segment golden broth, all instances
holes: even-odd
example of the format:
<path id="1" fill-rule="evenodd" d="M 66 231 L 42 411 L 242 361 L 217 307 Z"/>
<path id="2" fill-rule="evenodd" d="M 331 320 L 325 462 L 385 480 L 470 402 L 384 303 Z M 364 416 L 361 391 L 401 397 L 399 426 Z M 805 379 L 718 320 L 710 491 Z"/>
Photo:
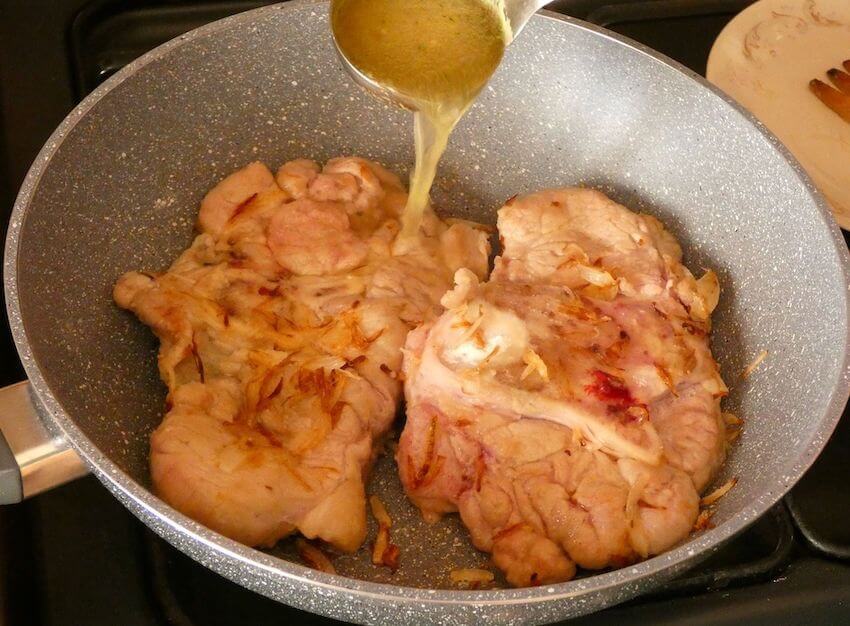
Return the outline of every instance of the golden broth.
<path id="1" fill-rule="evenodd" d="M 500 6 L 492 0 L 335 0 L 332 5 L 331 20 L 337 44 L 349 61 L 372 80 L 392 88 L 415 102 L 415 134 L 416 160 L 403 221 L 402 239 L 416 235 L 436 172 L 437 164 L 446 147 L 450 133 L 499 64 L 510 36 L 508 26 Z"/>

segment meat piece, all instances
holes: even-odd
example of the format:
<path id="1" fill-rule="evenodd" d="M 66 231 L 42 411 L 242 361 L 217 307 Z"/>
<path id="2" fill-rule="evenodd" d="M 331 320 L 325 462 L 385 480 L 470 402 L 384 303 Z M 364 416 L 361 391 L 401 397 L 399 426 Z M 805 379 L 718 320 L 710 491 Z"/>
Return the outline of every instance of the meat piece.
<path id="1" fill-rule="evenodd" d="M 309 187 L 321 171 L 322 168 L 315 162 L 308 159 L 297 159 L 283 164 L 278 170 L 275 179 L 279 187 L 286 192 L 293 198 L 300 199 L 307 196 Z"/>
<path id="2" fill-rule="evenodd" d="M 668 549 L 688 535 L 698 514 L 699 492 L 721 465 L 726 448 L 718 402 L 726 390 L 708 346 L 709 315 L 717 301 L 716 276 L 696 280 L 681 263 L 681 248 L 654 218 L 636 215 L 597 192 L 581 189 L 547 191 L 513 200 L 499 211 L 499 229 L 504 248 L 489 283 L 482 284 L 474 273 L 461 269 L 455 274 L 455 288 L 444 296 L 445 313 L 407 336 L 404 365 L 408 418 L 396 456 L 405 491 L 429 521 L 458 510 L 477 548 L 489 551 L 512 585 L 523 586 L 571 579 L 577 566 L 592 569 L 622 566 Z"/>
<path id="3" fill-rule="evenodd" d="M 515 586 L 524 586 L 549 584 L 572 578 L 575 573 L 575 564 L 568 559 L 558 545 L 526 524 L 520 523 L 503 530 L 495 539 L 493 546 L 493 560 L 497 567 L 506 572 L 508 582 Z"/>
<path id="4" fill-rule="evenodd" d="M 268 168 L 262 163 L 254 162 L 227 177 L 205 196 L 201 203 L 198 220 L 200 230 L 216 235 L 220 233 L 225 226 L 244 206 L 248 202 L 258 195 L 274 186 L 274 179 Z"/>
<path id="5" fill-rule="evenodd" d="M 716 396 L 702 386 L 694 384 L 680 388 L 677 396 L 668 395 L 655 402 L 652 407 L 651 419 L 664 444 L 666 460 L 669 464 L 686 472 L 691 478 L 697 490 L 702 492 L 720 468 L 725 456 L 725 425 L 720 414 Z"/>
<path id="6" fill-rule="evenodd" d="M 128 272 L 115 283 L 114 300 L 149 325 L 160 339 L 159 370 L 168 390 L 165 418 L 151 437 L 151 475 L 156 492 L 174 507 L 213 529 L 248 545 L 269 546 L 295 530 L 348 552 L 360 547 L 366 532 L 364 479 L 375 453 L 374 442 L 384 436 L 394 417 L 400 393 L 401 346 L 410 327 L 432 317 L 458 263 L 486 269 L 486 235 L 468 225 L 447 225 L 429 213 L 430 231 L 404 256 L 391 252 L 405 195 L 399 180 L 375 163 L 347 157 L 331 161 L 324 169 L 309 160 L 292 161 L 279 169 L 276 181 L 264 164 L 252 164 L 228 177 L 204 198 L 199 219 L 202 232 L 165 273 Z M 459 237 L 477 244 L 446 263 L 442 236 L 460 228 Z"/>
<path id="7" fill-rule="evenodd" d="M 344 189 L 345 201 L 350 203 L 352 212 L 367 211 L 375 207 L 385 195 L 384 185 L 393 188 L 401 188 L 396 177 L 379 166 L 371 166 L 369 162 L 363 159 L 347 158 L 343 159 L 333 159 L 329 161 L 322 176 L 337 189 Z M 311 194 L 315 196 L 319 193 L 320 183 L 318 179 L 311 184 Z"/>
<path id="8" fill-rule="evenodd" d="M 575 188 L 540 192 L 511 201 L 499 212 L 499 231 L 503 246 L 502 254 L 496 264 L 492 279 L 531 282 L 541 281 L 575 288 L 589 285 L 604 286 L 615 281 L 625 294 L 651 297 L 660 293 L 667 279 L 660 249 L 653 244 L 650 229 L 640 215 L 627 211 L 598 191 L 587 189 Z"/>
<path id="9" fill-rule="evenodd" d="M 273 217 L 268 229 L 268 245 L 277 262 L 286 269 L 294 273 L 304 275 L 323 275 L 350 270 L 365 262 L 369 247 L 352 231 L 346 211 L 335 203 L 301 199 L 282 206 Z M 344 189 L 333 188 L 343 196 L 349 195 Z"/>
<path id="10" fill-rule="evenodd" d="M 705 321 L 716 304 L 719 293 L 716 277 L 711 270 L 697 282 L 681 262 L 681 247 L 654 217 L 633 213 L 597 191 L 583 188 L 569 188 L 541 192 L 509 201 L 499 213 L 499 231 L 503 246 L 502 255 L 497 259 L 492 278 L 496 280 L 535 282 L 539 281 L 581 289 L 589 296 L 610 299 L 616 294 L 653 302 L 669 312 L 688 318 L 690 311 L 681 311 L 684 302 L 697 320 Z"/>

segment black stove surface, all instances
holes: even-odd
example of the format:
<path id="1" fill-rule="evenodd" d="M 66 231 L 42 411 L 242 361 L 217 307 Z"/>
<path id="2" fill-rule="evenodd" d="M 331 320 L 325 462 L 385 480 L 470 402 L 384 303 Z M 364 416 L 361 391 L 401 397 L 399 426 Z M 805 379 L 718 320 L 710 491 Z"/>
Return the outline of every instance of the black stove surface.
<path id="1" fill-rule="evenodd" d="M 171 624 L 178 626 L 287 623 L 330 624 L 335 622 L 270 601 L 222 578 L 185 557 L 148 531 L 91 476 L 16 506 L 0 509 L 0 624 L 64 625 L 69 624 L 152 626 Z M 650 595 L 570 623 L 581 624 L 618 624 L 624 621 L 651 624 L 833 624 L 850 622 L 850 486 L 850 417 L 845 415 L 825 452 L 788 498 L 704 563 Z M 54 0 L 49 7 L 26 0 L 7 0 L 0 4 L 0 202 L 6 222 L 15 192 L 41 144 L 76 102 L 123 65 L 151 48 L 196 26 L 268 2 L 240 1 L 223 2 Z M 559 0 L 549 8 L 611 28 L 675 58 L 698 73 L 704 73 L 709 48 L 722 27 L 751 0 Z M 24 378 L 6 328 L 0 334 L 0 385 Z"/>

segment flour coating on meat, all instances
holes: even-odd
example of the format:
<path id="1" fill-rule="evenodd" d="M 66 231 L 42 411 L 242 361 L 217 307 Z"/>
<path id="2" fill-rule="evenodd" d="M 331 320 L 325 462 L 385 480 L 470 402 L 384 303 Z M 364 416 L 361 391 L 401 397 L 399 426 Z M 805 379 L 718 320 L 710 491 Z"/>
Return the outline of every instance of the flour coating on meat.
<path id="1" fill-rule="evenodd" d="M 710 314 L 717 302 L 720 287 L 712 271 L 696 280 L 681 262 L 681 249 L 673 237 L 652 217 L 637 214 L 586 188 L 545 191 L 511 201 L 499 211 L 498 225 L 503 249 L 488 283 L 464 269 L 456 273 L 454 289 L 442 299 L 447 312 L 408 334 L 404 362 L 407 421 L 396 456 L 405 491 L 428 520 L 458 510 L 477 548 L 490 552 L 513 586 L 547 584 L 573 578 L 577 567 L 594 569 L 622 566 L 668 549 L 689 535 L 698 513 L 699 494 L 720 467 L 725 455 L 725 431 L 718 404 L 727 391 L 709 349 Z"/>
<path id="2" fill-rule="evenodd" d="M 401 347 L 410 328 L 439 314 L 439 301 L 459 267 L 476 268 L 481 279 L 487 270 L 487 235 L 470 223 L 454 221 L 450 226 L 428 212 L 419 242 L 401 255 L 392 252 L 407 194 L 397 177 L 375 163 L 357 158 L 338 158 L 323 166 L 304 159 L 285 163 L 275 175 L 262 163 L 253 163 L 226 178 L 203 198 L 198 218 L 199 236 L 165 273 L 127 272 L 114 287 L 114 300 L 136 314 L 160 338 L 159 371 L 168 389 L 166 416 L 151 437 L 151 475 L 156 492 L 177 509 L 220 533 L 249 545 L 269 546 L 295 530 L 349 552 L 360 547 L 366 532 L 364 481 L 378 441 L 391 426 L 400 395 Z"/>

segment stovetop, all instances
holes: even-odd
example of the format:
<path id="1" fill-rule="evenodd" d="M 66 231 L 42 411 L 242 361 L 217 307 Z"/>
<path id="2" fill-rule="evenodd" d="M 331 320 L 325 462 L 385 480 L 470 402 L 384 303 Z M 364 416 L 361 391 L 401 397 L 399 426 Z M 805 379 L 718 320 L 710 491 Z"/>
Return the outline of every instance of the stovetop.
<path id="1" fill-rule="evenodd" d="M 91 476 L 13 507 L 0 508 L 0 624 L 178 626 L 285 623 L 330 624 L 334 622 L 278 604 L 237 586 L 188 559 L 148 531 Z M 617 624 L 626 621 L 651 624 L 850 623 L 850 417 L 846 414 L 823 455 L 788 497 L 706 562 L 648 596 L 570 623 L 580 624 Z M 162 42 L 209 21 L 268 3 L 245 0 L 227 2 L 54 0 L 49 7 L 26 0 L 5 0 L 0 8 L 0 196 L 4 230 L 15 192 L 42 143 L 76 102 L 129 61 Z M 550 8 L 599 24 L 649 45 L 703 74 L 710 45 L 724 25 L 752 0 L 558 0 Z M 3 327 L 0 339 L 0 385 L 24 378 L 7 330 Z"/>

